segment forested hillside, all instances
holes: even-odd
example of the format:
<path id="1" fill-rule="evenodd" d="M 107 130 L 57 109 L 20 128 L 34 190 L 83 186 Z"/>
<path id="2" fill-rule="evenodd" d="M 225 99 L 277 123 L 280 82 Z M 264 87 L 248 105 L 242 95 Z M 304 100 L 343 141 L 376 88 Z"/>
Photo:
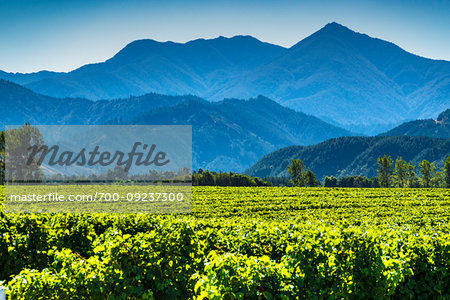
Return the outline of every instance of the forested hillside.
<path id="1" fill-rule="evenodd" d="M 416 165 L 424 159 L 435 163 L 436 167 L 442 168 L 445 160 L 448 156 L 450 152 L 450 140 L 424 137 L 393 136 L 395 137 L 344 137 L 330 140 L 311 146 L 292 146 L 281 149 L 265 156 L 245 172 L 252 176 L 264 177 L 269 176 L 287 176 L 286 169 L 293 159 L 301 159 L 307 167 L 311 169 L 321 180 L 326 176 L 333 176 L 337 177 L 341 176 L 360 175 L 371 177 L 377 175 L 377 158 L 386 154 L 394 158 L 400 156 L 406 161 L 411 161 Z"/>
<path id="2" fill-rule="evenodd" d="M 27 123 L 42 125 L 59 124 L 63 125 L 94 124 L 189 125 L 193 125 L 193 167 L 213 170 L 242 171 L 249 167 L 265 154 L 288 145 L 309 145 L 334 137 L 353 135 L 351 132 L 327 123 L 315 117 L 296 112 L 264 97 L 247 100 L 228 99 L 218 102 L 211 103 L 194 96 L 168 96 L 152 94 L 124 99 L 95 101 L 75 98 L 67 98 L 61 99 L 40 95 L 13 83 L 0 80 L 0 103 L 2 110 L 1 125 L 19 125 Z"/>

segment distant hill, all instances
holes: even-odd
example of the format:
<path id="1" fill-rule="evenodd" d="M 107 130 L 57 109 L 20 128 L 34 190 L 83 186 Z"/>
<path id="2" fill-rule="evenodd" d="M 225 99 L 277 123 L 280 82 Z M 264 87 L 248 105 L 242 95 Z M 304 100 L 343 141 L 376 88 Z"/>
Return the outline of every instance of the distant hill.
<path id="1" fill-rule="evenodd" d="M 58 77 L 63 75 L 67 73 L 59 72 L 43 71 L 32 73 L 8 73 L 0 70 L 0 79 L 11 81 L 18 84 L 23 85 L 38 81 L 45 79 L 49 79 Z"/>
<path id="2" fill-rule="evenodd" d="M 432 119 L 417 120 L 404 123 L 392 129 L 387 132 L 379 135 L 382 136 L 399 136 L 403 135 L 408 136 L 425 136 L 439 138 L 450 138 L 450 108 L 444 112 L 440 114 L 436 120 Z"/>
<path id="3" fill-rule="evenodd" d="M 293 159 L 299 158 L 321 179 L 329 175 L 337 176 L 362 175 L 371 177 L 376 175 L 377 159 L 380 155 L 391 155 L 394 160 L 400 155 L 405 161 L 411 161 L 416 164 L 425 159 L 435 163 L 438 168 L 441 168 L 446 157 L 450 156 L 450 140 L 425 137 L 394 136 L 396 137 L 344 137 L 333 139 L 311 146 L 292 146 L 280 149 L 265 156 L 245 172 L 250 175 L 262 177 L 269 176 L 287 176 L 286 168 Z"/>
<path id="4" fill-rule="evenodd" d="M 262 42 L 250 36 L 238 36 L 231 38 L 221 37 L 209 40 L 199 39 L 184 44 L 171 42 L 159 42 L 152 40 L 139 40 L 132 42 L 110 59 L 102 63 L 90 64 L 56 78 L 43 79 L 27 84 L 27 87 L 40 93 L 57 97 L 82 97 L 94 100 L 103 99 L 125 98 L 131 95 L 142 95 L 150 92 L 171 95 L 177 95 L 192 94 L 202 96 L 222 88 L 225 80 L 237 77 L 262 63 L 267 63 L 282 53 L 285 49 L 279 46 Z"/>
<path id="5" fill-rule="evenodd" d="M 408 120 L 433 118 L 450 106 L 450 62 L 423 58 L 407 52 L 392 43 L 358 33 L 336 23 L 331 23 L 288 49 L 263 42 L 249 36 L 239 36 L 231 38 L 199 39 L 184 44 L 143 40 L 132 42 L 110 59 L 101 63 L 87 65 L 68 73 L 27 75 L 6 73 L 0 77 L 20 83 L 39 93 L 57 97 L 83 97 L 95 100 L 102 99 L 127 98 L 131 95 L 141 95 L 149 92 L 174 95 L 193 94 L 208 100 L 220 101 L 225 98 L 252 98 L 258 95 L 264 95 L 284 105 L 354 131 L 372 135 L 386 131 Z"/>
<path id="6" fill-rule="evenodd" d="M 28 122 L 32 124 L 50 125 L 53 124 L 104 124 L 114 119 L 115 122 L 129 120 L 147 111 L 164 106 L 172 106 L 187 100 L 206 101 L 197 97 L 191 96 L 180 96 L 176 97 L 153 94 L 149 94 L 137 97 L 130 97 L 126 99 L 112 100 L 92 101 L 81 98 L 57 98 L 46 96 L 33 92 L 26 88 L 8 81 L 0 80 L 0 105 L 1 109 L 0 126 L 2 128 L 6 125 L 19 125 Z"/>
<path id="7" fill-rule="evenodd" d="M 0 104 L 2 111 L 0 127 L 7 125 L 19 125 L 28 122 L 32 124 L 136 124 L 193 125 L 194 167 L 208 168 L 212 170 L 243 171 L 265 154 L 287 145 L 300 144 L 306 145 L 316 143 L 334 137 L 351 135 L 352 133 L 311 116 L 288 109 L 264 97 L 248 100 L 238 100 L 230 99 L 215 103 L 210 103 L 200 98 L 192 96 L 175 97 L 152 94 L 124 99 L 95 101 L 70 98 L 61 99 L 40 95 L 13 83 L 0 80 Z"/>

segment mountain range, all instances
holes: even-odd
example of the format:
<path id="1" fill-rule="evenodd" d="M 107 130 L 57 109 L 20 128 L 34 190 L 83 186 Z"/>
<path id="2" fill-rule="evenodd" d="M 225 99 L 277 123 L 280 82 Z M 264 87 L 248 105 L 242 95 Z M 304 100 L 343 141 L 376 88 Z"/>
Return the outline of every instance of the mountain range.
<path id="1" fill-rule="evenodd" d="M 264 95 L 289 108 L 319 117 L 326 121 L 353 131 L 368 134 L 379 134 L 407 120 L 435 118 L 438 113 L 450 107 L 450 62 L 428 59 L 411 54 L 391 43 L 355 32 L 337 23 L 329 23 L 323 28 L 289 48 L 262 42 L 250 36 L 222 37 L 208 40 L 200 39 L 183 44 L 150 40 L 140 40 L 130 43 L 113 57 L 101 63 L 87 65 L 67 73 L 42 72 L 30 74 L 0 73 L 0 77 L 23 85 L 38 93 L 55 97 L 81 97 L 93 100 L 123 98 L 151 93 L 174 95 L 192 94 L 210 101 L 219 101 L 225 98 L 253 98 L 259 95 Z"/>
<path id="2" fill-rule="evenodd" d="M 287 176 L 287 167 L 293 159 L 301 159 L 307 167 L 313 171 L 319 179 L 323 180 L 325 176 L 333 176 L 338 177 L 342 176 L 361 175 L 369 177 L 377 176 L 377 158 L 386 154 L 391 156 L 395 160 L 399 155 L 406 161 L 411 161 L 416 165 L 424 159 L 434 163 L 438 169 L 442 169 L 445 159 L 450 155 L 450 140 L 426 137 L 394 136 L 379 136 L 377 137 L 344 137 L 333 139 L 311 146 L 294 146 L 286 147 L 266 155 L 246 171 L 248 175 L 261 177 L 272 176 Z"/>
<path id="3" fill-rule="evenodd" d="M 152 94 L 124 99 L 93 101 L 80 98 L 55 98 L 38 94 L 11 82 L 0 80 L 0 106 L 2 110 L 0 127 L 7 125 L 20 125 L 26 123 L 45 125 L 57 124 L 66 125 L 101 124 L 193 125 L 193 167 L 216 170 L 243 171 L 264 155 L 281 147 L 299 144 L 305 145 L 314 144 L 333 137 L 351 135 L 351 132 L 327 123 L 315 117 L 296 112 L 262 96 L 248 100 L 227 99 L 212 103 L 194 96 L 168 96 Z"/>
<path id="4" fill-rule="evenodd" d="M 331 23 L 289 48 L 262 42 L 250 36 L 222 37 L 208 40 L 200 39 L 186 43 L 160 42 L 149 40 L 134 41 L 105 62 L 87 65 L 67 73 L 43 71 L 27 74 L 0 72 L 1 127 L 7 124 L 135 124 L 193 125 L 193 166 L 211 170 L 242 171 L 248 168 L 248 174 L 256 176 L 272 176 L 285 175 L 286 166 L 292 158 L 300 158 L 321 177 L 328 175 L 340 176 L 357 174 L 375 176 L 376 158 L 381 154 L 399 155 L 416 163 L 425 158 L 441 166 L 443 158 L 450 152 L 447 141 L 438 138 L 450 139 L 450 62 L 428 59 L 411 54 L 391 43 L 355 32 L 337 23 Z M 380 136 L 368 138 L 350 136 L 354 132 Z"/>

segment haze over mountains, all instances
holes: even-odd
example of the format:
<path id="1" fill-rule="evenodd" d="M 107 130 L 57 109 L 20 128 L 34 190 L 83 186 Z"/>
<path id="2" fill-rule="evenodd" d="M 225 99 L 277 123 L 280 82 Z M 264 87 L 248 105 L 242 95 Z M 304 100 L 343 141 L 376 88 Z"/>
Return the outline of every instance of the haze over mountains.
<path id="1" fill-rule="evenodd" d="M 284 146 L 300 144 L 306 145 L 316 143 L 334 137 L 351 135 L 352 133 L 316 118 L 284 107 L 269 99 L 262 97 L 249 100 L 241 100 L 229 99 L 218 102 L 211 103 L 195 96 L 168 96 L 152 94 L 124 99 L 95 101 L 78 98 L 55 98 L 38 94 L 11 82 L 0 80 L 0 104 L 1 110 L 0 126 L 29 123 L 42 125 L 61 124 L 69 125 L 88 124 L 116 124 L 193 125 L 193 168 L 206 168 L 214 170 L 243 171 L 265 154 Z"/>
<path id="2" fill-rule="evenodd" d="M 182 44 L 169 42 L 163 43 L 150 40 L 133 41 L 112 58 L 103 63 L 87 65 L 71 72 L 62 74 L 40 73 L 29 75 L 5 73 L 0 73 L 0 77 L 22 84 L 36 92 L 57 97 L 84 97 L 95 100 L 137 96 L 151 92 L 173 95 L 191 94 L 213 101 L 219 101 L 225 98 L 252 98 L 258 95 L 264 95 L 290 108 L 313 115 L 356 132 L 371 134 L 383 132 L 407 120 L 435 118 L 438 113 L 450 107 L 450 62 L 426 59 L 407 52 L 393 44 L 358 33 L 336 23 L 331 23 L 288 49 L 259 41 L 249 36 L 241 36 L 208 40 L 201 39 Z"/>
<path id="3" fill-rule="evenodd" d="M 326 123 L 314 117 L 303 114 L 284 107 L 269 99 L 261 96 L 255 99 L 245 100 L 228 99 L 214 103 L 191 101 L 181 103 L 176 106 L 157 109 L 141 115 L 131 120 L 129 124 L 158 124 L 163 125 L 167 124 L 182 125 L 187 124 L 192 125 L 194 154 L 194 165 L 213 170 L 238 170 L 243 171 L 263 155 L 280 148 L 280 145 L 293 145 L 297 144 L 310 145 L 331 137 L 346 136 L 353 134 L 345 130 Z"/>

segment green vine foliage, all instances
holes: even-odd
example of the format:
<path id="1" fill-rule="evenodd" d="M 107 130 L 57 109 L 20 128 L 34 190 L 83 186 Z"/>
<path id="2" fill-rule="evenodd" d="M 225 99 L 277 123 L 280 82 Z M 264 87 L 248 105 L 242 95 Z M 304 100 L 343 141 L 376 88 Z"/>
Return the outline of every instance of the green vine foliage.
<path id="1" fill-rule="evenodd" d="M 184 299 L 189 298 L 208 299 L 450 299 L 450 192 L 444 189 L 379 189 L 236 187 L 195 187 L 193 213 L 184 215 L 116 214 L 6 214 L 0 211 L 0 280 L 6 288 L 9 299 Z"/>

